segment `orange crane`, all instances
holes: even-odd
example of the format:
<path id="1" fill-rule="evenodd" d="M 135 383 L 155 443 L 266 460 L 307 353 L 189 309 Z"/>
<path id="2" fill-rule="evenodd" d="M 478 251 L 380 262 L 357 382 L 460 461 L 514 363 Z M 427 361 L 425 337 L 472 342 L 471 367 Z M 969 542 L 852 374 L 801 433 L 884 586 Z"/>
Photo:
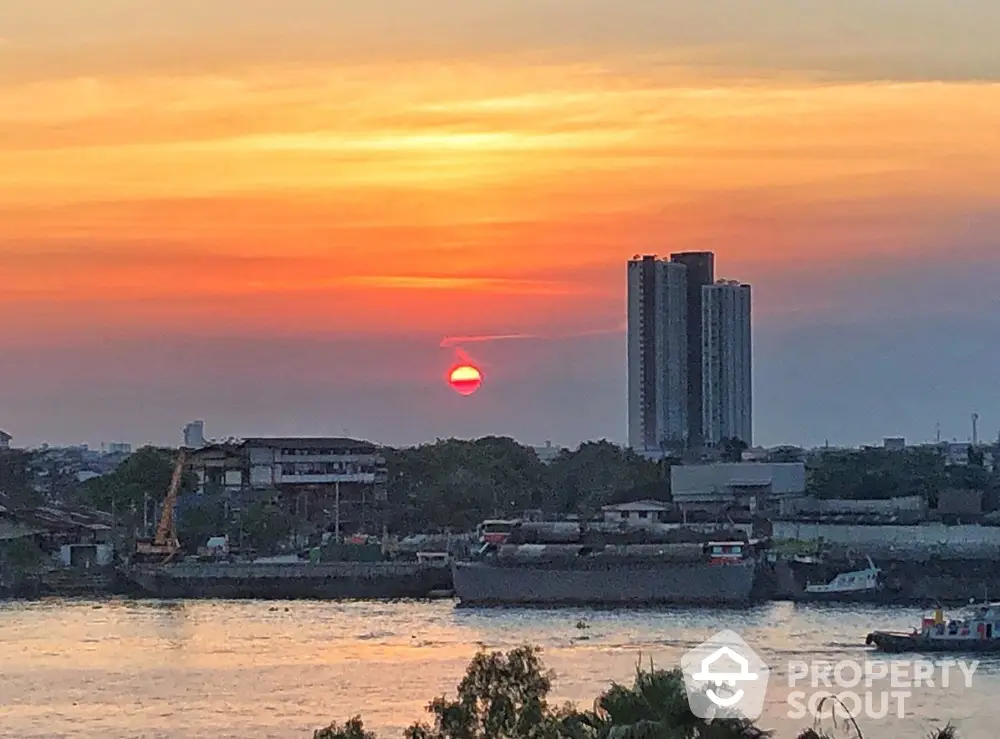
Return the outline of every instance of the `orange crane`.
<path id="1" fill-rule="evenodd" d="M 144 561 L 162 557 L 162 563 L 166 564 L 180 551 L 180 545 L 177 534 L 174 512 L 185 466 L 187 449 L 182 447 L 179 452 L 168 489 L 164 500 L 163 507 L 154 539 L 137 539 L 134 559 Z"/>

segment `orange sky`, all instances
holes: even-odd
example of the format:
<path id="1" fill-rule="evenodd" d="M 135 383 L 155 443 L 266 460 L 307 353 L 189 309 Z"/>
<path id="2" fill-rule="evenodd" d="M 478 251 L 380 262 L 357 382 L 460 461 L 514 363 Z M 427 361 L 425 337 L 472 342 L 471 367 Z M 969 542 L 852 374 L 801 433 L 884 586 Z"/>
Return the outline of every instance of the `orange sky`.
<path id="1" fill-rule="evenodd" d="M 779 0 L 769 20 L 717 0 L 695 7 L 624 0 L 612 14 L 605 4 L 582 0 L 573 12 L 555 0 L 416 5 L 399 0 L 378 0 L 363 8 L 308 0 L 238 2 L 84 0 L 55 16 L 34 0 L 9 0 L 0 12 L 0 277 L 0 309 L 20 319 L 0 328 L 0 341 L 13 345 L 59 342 L 85 329 L 96 335 L 332 334 L 345 336 L 530 334 L 549 336 L 620 330 L 623 314 L 624 260 L 638 252 L 714 248 L 723 275 L 760 283 L 755 309 L 761 322 L 821 320 L 868 305 L 848 287 L 862 268 L 870 277 L 972 248 L 976 259 L 993 261 L 988 243 L 969 237 L 969 222 L 998 208 L 1000 83 L 990 79 L 986 37 L 998 10 L 979 0 L 916 0 L 907 10 L 909 22 L 856 0 L 804 15 L 791 0 Z"/>
<path id="2" fill-rule="evenodd" d="M 707 246 L 719 250 L 721 263 L 756 271 L 794 255 L 817 263 L 872 251 L 864 232 L 866 200 L 931 202 L 942 222 L 961 209 L 993 201 L 1000 168 L 1000 84 L 923 82 L 813 83 L 802 74 L 771 80 L 726 80 L 695 69 L 658 68 L 647 59 L 546 63 L 508 57 L 493 64 L 463 61 L 309 67 L 280 64 L 167 75 L 120 72 L 95 77 L 43 79 L 0 87 L 0 267 L 15 279 L 3 302 L 30 310 L 54 328 L 64 321 L 170 323 L 197 319 L 203 329 L 315 321 L 328 306 L 327 329 L 486 332 L 529 329 L 534 315 L 570 313 L 584 325 L 612 328 L 620 319 L 620 284 L 583 268 L 618 265 L 635 251 Z M 767 220 L 812 223 L 830 209 L 845 213 L 839 243 L 814 250 L 773 240 Z M 876 252 L 902 251 L 890 238 Z M 759 219 L 735 228 L 732 219 Z"/>

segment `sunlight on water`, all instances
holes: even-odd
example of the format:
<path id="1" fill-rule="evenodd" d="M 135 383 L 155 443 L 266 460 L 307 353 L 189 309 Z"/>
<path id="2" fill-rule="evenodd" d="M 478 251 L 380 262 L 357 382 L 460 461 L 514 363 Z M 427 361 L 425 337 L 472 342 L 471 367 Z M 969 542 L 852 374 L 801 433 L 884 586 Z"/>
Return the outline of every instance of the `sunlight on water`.
<path id="1" fill-rule="evenodd" d="M 909 630 L 922 615 L 917 610 L 827 608 L 773 604 L 746 611 L 692 609 L 647 611 L 585 610 L 465 610 L 446 602 L 423 603 L 211 602 L 103 601 L 55 601 L 0 604 L 0 738 L 25 739 L 30 737 L 210 739 L 298 739 L 323 724 L 361 713 L 371 728 L 389 737 L 422 715 L 433 696 L 452 692 L 469 660 L 480 646 L 502 650 L 528 642 L 543 647 L 545 663 L 556 671 L 555 697 L 588 705 L 611 680 L 630 682 L 638 660 L 669 668 L 678 665 L 683 652 L 723 628 L 734 629 L 771 664 L 772 673 L 763 725 L 791 738 L 804 723 L 787 719 L 787 661 L 810 659 L 865 659 L 864 635 L 875 628 Z M 944 689 L 920 688 L 906 705 L 909 719 L 862 722 L 869 738 L 897 739 L 921 736 L 934 724 L 954 720 L 968 739 L 991 736 L 1000 714 L 1000 661 L 982 660 L 970 691 L 960 684 Z"/>

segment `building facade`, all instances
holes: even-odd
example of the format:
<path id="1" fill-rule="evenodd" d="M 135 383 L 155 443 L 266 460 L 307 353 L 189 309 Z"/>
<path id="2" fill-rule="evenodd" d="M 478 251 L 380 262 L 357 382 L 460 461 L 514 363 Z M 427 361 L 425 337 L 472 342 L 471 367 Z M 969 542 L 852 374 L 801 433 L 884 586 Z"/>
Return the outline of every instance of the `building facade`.
<path id="1" fill-rule="evenodd" d="M 721 511 L 731 507 L 743 508 L 752 512 L 777 511 L 792 507 L 805 496 L 806 472 L 804 463 L 773 463 L 743 462 L 693 465 L 674 465 L 671 469 L 671 492 L 674 503 L 684 511 L 697 510 Z"/>
<path id="2" fill-rule="evenodd" d="M 337 521 L 340 530 L 356 530 L 373 524 L 374 510 L 387 500 L 388 474 L 385 457 L 381 447 L 366 441 L 334 437 L 257 437 L 229 443 L 206 445 L 189 453 L 187 463 L 198 479 L 196 494 L 222 495 L 235 506 L 254 501 L 279 502 L 290 511 L 308 520 L 327 522 Z"/>
<path id="3" fill-rule="evenodd" d="M 698 447 L 703 444 L 705 437 L 703 421 L 703 311 L 702 307 L 703 287 L 715 284 L 715 255 L 711 252 L 684 252 L 671 254 L 671 262 L 686 267 L 686 285 L 687 341 L 686 349 L 688 386 L 687 391 L 687 437 L 690 446 Z"/>
<path id="4" fill-rule="evenodd" d="M 686 446 L 688 433 L 688 307 L 687 268 L 682 264 L 674 263 L 651 256 L 642 256 L 629 261 L 627 270 L 628 314 L 627 360 L 628 366 L 628 428 L 629 445 L 636 450 L 658 450 L 672 446 Z"/>
<path id="5" fill-rule="evenodd" d="M 702 287 L 702 422 L 705 444 L 717 447 L 724 439 L 738 439 L 750 447 L 753 442 L 753 393 L 751 311 L 751 287 L 731 280 Z"/>

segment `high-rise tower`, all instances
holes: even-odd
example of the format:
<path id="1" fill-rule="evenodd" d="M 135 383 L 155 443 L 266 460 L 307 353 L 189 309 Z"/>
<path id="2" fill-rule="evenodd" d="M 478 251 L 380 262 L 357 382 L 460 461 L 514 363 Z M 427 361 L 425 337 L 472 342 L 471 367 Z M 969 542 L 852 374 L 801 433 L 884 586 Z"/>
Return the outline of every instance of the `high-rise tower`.
<path id="1" fill-rule="evenodd" d="M 688 322 L 687 327 L 687 347 L 686 351 L 688 387 L 687 393 L 688 445 L 695 447 L 701 446 L 705 440 L 705 434 L 703 426 L 703 369 L 702 348 L 703 344 L 702 309 L 702 288 L 715 282 L 715 257 L 713 252 L 683 252 L 671 254 L 671 262 L 685 266 L 687 277 L 686 298 Z"/>
<path id="2" fill-rule="evenodd" d="M 702 375 L 703 386 L 702 422 L 706 444 L 717 445 L 724 439 L 738 439 L 751 446 L 753 433 L 751 299 L 751 286 L 737 282 L 725 281 L 702 287 L 703 364 Z"/>
<path id="3" fill-rule="evenodd" d="M 688 327 L 689 323 L 687 269 L 683 264 L 669 262 L 652 256 L 635 257 L 628 264 L 628 434 L 630 447 L 641 450 L 661 450 L 668 446 L 684 447 L 686 443 L 689 423 L 688 412 L 689 381 L 688 374 Z"/>

